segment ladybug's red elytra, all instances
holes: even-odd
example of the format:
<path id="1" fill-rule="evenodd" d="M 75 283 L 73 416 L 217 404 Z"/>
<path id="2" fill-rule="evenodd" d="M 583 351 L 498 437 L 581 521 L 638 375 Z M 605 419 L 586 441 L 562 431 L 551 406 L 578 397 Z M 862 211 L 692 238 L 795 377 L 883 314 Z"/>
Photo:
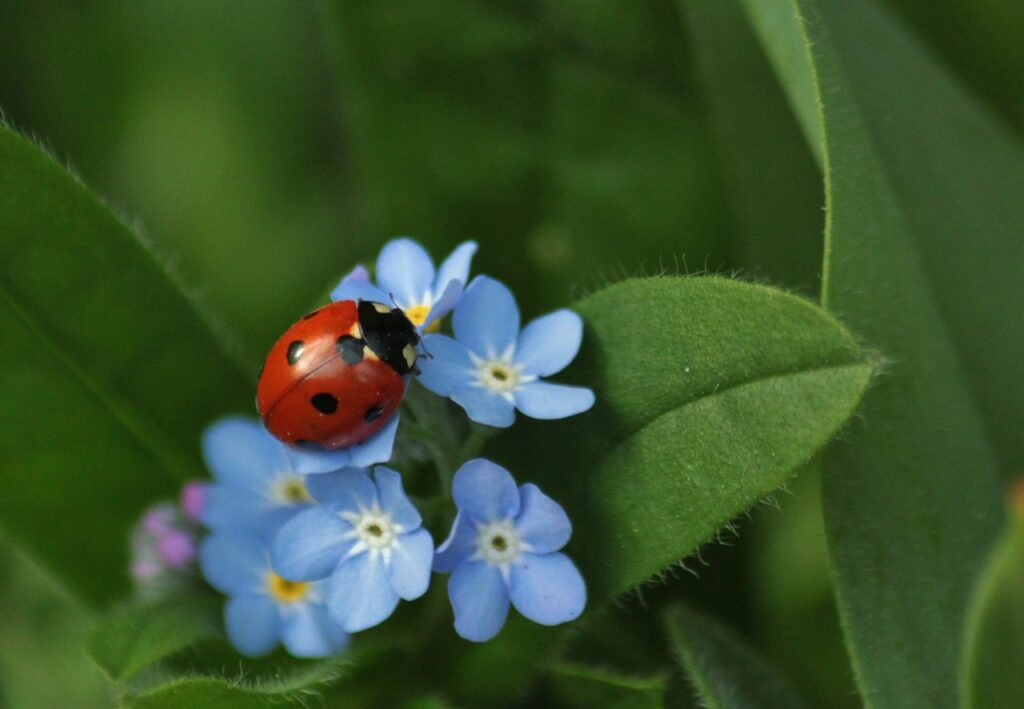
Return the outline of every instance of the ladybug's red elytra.
<path id="1" fill-rule="evenodd" d="M 290 327 L 271 349 L 261 372 L 257 388 L 257 406 L 265 426 L 275 437 L 288 444 L 301 446 L 312 445 L 334 450 L 363 442 L 383 427 L 399 407 L 405 388 L 405 375 L 416 370 L 418 333 L 401 309 L 374 302 L 346 300 L 332 303 L 311 313 Z"/>

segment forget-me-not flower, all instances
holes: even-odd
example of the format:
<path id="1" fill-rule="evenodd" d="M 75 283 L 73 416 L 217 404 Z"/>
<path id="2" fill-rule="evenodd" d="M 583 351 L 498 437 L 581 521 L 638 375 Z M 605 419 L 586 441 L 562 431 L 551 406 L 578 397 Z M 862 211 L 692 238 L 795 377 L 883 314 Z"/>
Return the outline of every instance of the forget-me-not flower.
<path id="1" fill-rule="evenodd" d="M 388 304 L 393 298 L 395 303 L 419 330 L 427 329 L 451 310 L 459 299 L 467 282 L 472 258 L 477 249 L 477 243 L 470 241 L 460 244 L 436 270 L 432 259 L 421 245 L 409 238 L 398 238 L 388 242 L 379 254 L 376 265 L 377 286 L 372 284 L 365 269 L 360 266 L 343 279 L 331 294 L 332 300 L 361 299 Z"/>
<path id="2" fill-rule="evenodd" d="M 280 525 L 298 511 L 312 505 L 312 499 L 306 489 L 305 476 L 295 468 L 289 456 L 288 447 L 276 439 L 257 421 L 245 417 L 229 416 L 218 420 L 204 431 L 202 442 L 203 457 L 216 480 L 205 488 L 200 518 L 204 524 L 214 530 L 255 530 L 267 525 Z"/>
<path id="3" fill-rule="evenodd" d="M 476 422 L 498 427 L 508 427 L 515 421 L 515 409 L 530 417 L 540 419 L 559 419 L 589 410 L 595 401 L 590 388 L 547 383 L 540 378 L 560 372 L 571 362 L 579 350 L 582 338 L 582 319 L 565 308 L 533 320 L 520 333 L 520 316 L 514 297 L 506 286 L 489 277 L 479 276 L 473 281 L 456 306 L 452 321 L 455 339 L 439 334 L 424 337 L 423 348 L 433 356 L 420 359 L 420 382 L 434 393 L 449 397 L 465 409 L 469 417 Z"/>
<path id="4" fill-rule="evenodd" d="M 229 597 L 225 606 L 225 624 L 228 637 L 234 646 L 245 655 L 254 656 L 267 655 L 280 641 L 293 656 L 307 658 L 326 657 L 340 652 L 348 643 L 348 636 L 339 625 L 330 619 L 324 601 L 326 588 L 324 583 L 295 582 L 282 577 L 273 570 L 270 563 L 269 539 L 274 528 L 268 527 L 256 532 L 227 531 L 211 533 L 201 544 L 199 554 L 201 570 L 210 584 Z"/>
<path id="5" fill-rule="evenodd" d="M 487 459 L 475 459 L 464 464 L 453 477 L 452 492 L 458 511 L 450 536 L 435 553 L 434 571 L 451 573 L 447 590 L 455 615 L 455 628 L 459 635 L 471 641 L 482 642 L 493 638 L 504 626 L 510 603 L 526 618 L 543 625 L 555 625 L 577 619 L 586 605 L 586 588 L 582 577 L 570 559 L 560 551 L 569 540 L 572 531 L 570 522 L 563 508 L 531 483 L 517 487 L 511 473 Z"/>
<path id="6" fill-rule="evenodd" d="M 278 533 L 273 550 L 274 568 L 287 577 L 302 581 L 312 581 L 330 576 L 327 603 L 331 617 L 350 633 L 377 625 L 391 615 L 400 599 L 413 600 L 423 595 L 428 588 L 433 557 L 433 541 L 428 531 L 422 528 L 422 517 L 406 496 L 398 473 L 383 466 L 375 468 L 373 478 L 364 470 L 351 469 L 307 478 L 308 489 L 319 505 L 297 514 Z"/>

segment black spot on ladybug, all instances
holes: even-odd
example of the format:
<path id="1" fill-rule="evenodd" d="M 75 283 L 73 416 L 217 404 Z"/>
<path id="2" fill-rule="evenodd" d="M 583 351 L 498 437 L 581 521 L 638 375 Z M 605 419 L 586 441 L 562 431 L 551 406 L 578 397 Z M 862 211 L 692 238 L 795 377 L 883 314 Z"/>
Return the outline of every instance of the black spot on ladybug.
<path id="1" fill-rule="evenodd" d="M 310 451 L 322 451 L 323 447 L 321 444 L 314 441 L 304 439 L 300 439 L 295 441 L 294 445 L 299 448 Z"/>
<path id="2" fill-rule="evenodd" d="M 294 365 L 299 359 L 303 353 L 304 345 L 303 341 L 297 340 L 289 344 L 287 352 L 287 360 L 290 365 Z"/>
<path id="3" fill-rule="evenodd" d="M 355 365 L 362 361 L 363 355 L 364 343 L 360 340 L 350 335 L 345 335 L 337 339 L 336 348 L 345 363 L 349 365 Z"/>
<path id="4" fill-rule="evenodd" d="M 326 414 L 334 414 L 338 408 L 338 400 L 333 394 L 322 392 L 314 395 L 311 399 L 311 403 L 314 408 L 321 413 Z"/>
<path id="5" fill-rule="evenodd" d="M 309 313 L 302 318 L 302 320 L 308 320 L 314 317 L 318 314 L 319 314 L 322 309 L 322 308 L 313 311 Z"/>
<path id="6" fill-rule="evenodd" d="M 384 411 L 383 407 L 377 406 L 373 406 L 366 410 L 364 417 L 366 422 L 371 422 L 377 419 L 382 415 Z"/>

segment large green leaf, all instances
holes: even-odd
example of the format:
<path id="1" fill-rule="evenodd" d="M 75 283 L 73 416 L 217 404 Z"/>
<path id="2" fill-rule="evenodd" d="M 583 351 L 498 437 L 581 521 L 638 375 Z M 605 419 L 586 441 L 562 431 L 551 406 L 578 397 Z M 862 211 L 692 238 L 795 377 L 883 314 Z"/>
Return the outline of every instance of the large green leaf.
<path id="1" fill-rule="evenodd" d="M 21 137 L 0 126 L 0 331 L 0 358 L 5 363 L 0 378 L 0 450 L 0 476 L 6 493 L 0 497 L 0 525 L 94 603 L 114 598 L 125 589 L 127 578 L 127 531 L 143 503 L 173 492 L 175 481 L 202 474 L 197 444 L 202 427 L 220 412 L 248 406 L 250 385 L 228 358 L 193 307 L 137 238 L 59 164 Z"/>
<path id="2" fill-rule="evenodd" d="M 180 650 L 220 634 L 221 601 L 212 597 L 199 597 L 185 596 L 160 602 L 127 607 L 107 617 L 92 632 L 87 643 L 88 653 L 110 680 L 121 685 L 142 669 Z"/>
<path id="3" fill-rule="evenodd" d="M 824 299 L 873 347 L 881 348 L 889 359 L 887 371 L 867 398 L 861 428 L 831 453 L 825 489 L 826 518 L 839 600 L 860 685 L 867 703 L 890 706 L 951 706 L 962 693 L 961 655 L 967 606 L 981 565 L 1003 518 L 997 479 L 999 467 L 988 434 L 1008 463 L 1020 464 L 1024 443 L 1015 427 L 1024 412 L 1024 342 L 1021 319 L 1006 318 L 1008 304 L 1024 302 L 1024 282 L 1015 272 L 1024 248 L 1024 153 L 1005 131 L 962 92 L 885 13 L 871 2 L 799 1 L 800 19 L 776 1 L 748 0 L 753 15 L 776 18 L 764 27 L 787 21 L 805 33 L 823 128 L 828 215 Z M 794 96 L 804 96 L 798 73 L 782 74 Z M 769 53 L 777 52 L 775 35 L 761 37 Z"/>
<path id="4" fill-rule="evenodd" d="M 685 606 L 676 606 L 666 614 L 666 624 L 670 640 L 682 668 L 703 706 L 709 709 L 797 709 L 806 705 L 766 661 L 731 631 L 712 619 Z"/>
<path id="5" fill-rule="evenodd" d="M 872 371 L 850 334 L 820 309 L 799 298 L 772 289 L 719 278 L 664 278 L 623 281 L 584 299 L 575 306 L 587 325 L 580 359 L 569 368 L 566 378 L 586 383 L 596 389 L 597 405 L 589 413 L 559 422 L 519 421 L 513 433 L 498 440 L 504 451 L 499 456 L 523 480 L 535 479 L 571 511 L 575 532 L 568 551 L 581 562 L 595 604 L 636 586 L 687 556 L 733 518 L 780 485 L 833 436 L 856 407 Z"/>
<path id="6" fill-rule="evenodd" d="M 1024 612 L 1024 494 L 1024 490 L 1018 490 L 1014 513 L 1009 526 L 993 554 L 980 583 L 970 618 L 968 643 L 965 655 L 966 705 L 978 709 L 1019 706 L 1024 700 Z"/>

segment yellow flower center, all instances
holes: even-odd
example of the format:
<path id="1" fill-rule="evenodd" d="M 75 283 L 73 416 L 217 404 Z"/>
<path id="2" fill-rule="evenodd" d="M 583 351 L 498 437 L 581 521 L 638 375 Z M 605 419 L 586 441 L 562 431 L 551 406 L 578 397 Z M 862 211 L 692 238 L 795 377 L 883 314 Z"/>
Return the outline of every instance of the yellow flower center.
<path id="1" fill-rule="evenodd" d="M 303 599 L 309 591 L 310 584 L 305 582 L 294 582 L 285 579 L 275 573 L 271 572 L 268 576 L 267 584 L 271 595 L 278 601 L 284 603 L 294 603 Z"/>
<path id="2" fill-rule="evenodd" d="M 409 308 L 404 311 L 406 316 L 414 326 L 420 327 L 426 320 L 432 307 L 428 305 L 417 305 Z"/>
<path id="3" fill-rule="evenodd" d="M 293 505 L 312 503 L 312 499 L 301 476 L 290 476 L 285 478 L 279 483 L 278 492 L 281 498 L 286 504 Z"/>

